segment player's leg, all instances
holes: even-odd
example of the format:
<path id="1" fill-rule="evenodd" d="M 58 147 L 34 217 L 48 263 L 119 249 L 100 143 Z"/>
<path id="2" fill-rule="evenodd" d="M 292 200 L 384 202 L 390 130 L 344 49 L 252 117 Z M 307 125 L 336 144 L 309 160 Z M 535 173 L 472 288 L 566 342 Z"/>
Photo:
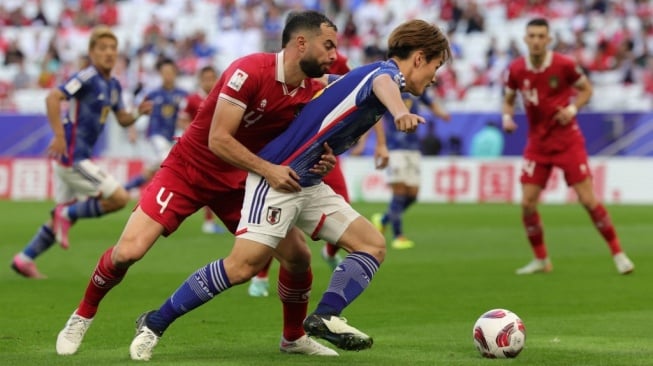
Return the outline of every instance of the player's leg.
<path id="1" fill-rule="evenodd" d="M 195 190 L 188 184 L 186 180 L 182 181 L 178 174 L 164 168 L 154 178 L 152 182 L 144 192 L 138 206 L 132 213 L 116 245 L 109 248 L 101 256 L 91 276 L 82 299 L 63 329 L 58 336 L 56 345 L 57 353 L 63 355 L 67 355 L 75 353 L 81 344 L 86 331 L 90 325 L 102 300 L 108 293 L 112 289 L 120 283 L 131 265 L 142 258 L 153 245 L 160 235 L 173 233 L 181 223 L 185 217 L 189 216 L 202 206 L 197 200 L 190 198 Z"/>
<path id="2" fill-rule="evenodd" d="M 581 181 L 572 185 L 578 197 L 579 201 L 587 211 L 594 225 L 609 246 L 615 265 L 619 273 L 624 274 L 630 274 L 634 269 L 634 265 L 621 248 L 620 242 L 611 219 L 603 204 L 599 202 L 596 198 L 593 187 L 591 177 L 587 177 Z"/>
<path id="3" fill-rule="evenodd" d="M 366 289 L 385 257 L 386 250 L 385 239 L 371 223 L 359 214 L 338 196 L 325 191 L 314 197 L 310 206 L 305 209 L 296 225 L 313 236 L 334 242 L 349 253 L 333 272 L 327 289 L 324 293 L 315 311 L 304 321 L 304 328 L 309 335 L 320 337 L 343 349 L 358 350 L 371 347 L 372 343 L 371 337 L 349 325 L 339 314 Z M 327 186 L 321 185 L 323 189 L 330 190 Z"/>
<path id="4" fill-rule="evenodd" d="M 403 217 L 408 208 L 415 202 L 419 189 L 420 179 L 420 162 L 421 154 L 416 151 L 402 151 L 400 156 L 403 161 L 400 171 L 395 178 L 395 182 L 391 185 L 393 192 L 393 200 L 390 205 L 391 209 L 389 215 L 392 226 L 394 238 L 391 244 L 394 249 L 408 249 L 414 247 L 415 243 L 406 237 L 403 231 Z"/>
<path id="5" fill-rule="evenodd" d="M 141 187 L 151 180 L 154 175 L 171 150 L 172 146 L 172 142 L 167 140 L 164 136 L 158 135 L 154 135 L 149 137 L 147 142 L 148 148 L 145 167 L 142 172 L 129 180 L 124 186 L 125 190 L 129 191 Z"/>
<path id="6" fill-rule="evenodd" d="M 40 279 L 48 278 L 39 271 L 34 261 L 39 256 L 45 252 L 54 245 L 56 241 L 54 233 L 52 229 L 52 220 L 49 221 L 40 226 L 32 238 L 23 249 L 23 250 L 12 257 L 11 267 L 15 272 L 27 278 Z"/>
<path id="7" fill-rule="evenodd" d="M 534 255 L 534 259 L 526 265 L 516 270 L 516 274 L 531 274 L 541 272 L 550 272 L 552 267 L 544 240 L 544 235 L 542 222 L 537 207 L 542 190 L 545 186 L 551 171 L 552 165 L 537 163 L 532 160 L 526 160 L 522 169 L 521 183 L 522 197 L 521 205 L 522 211 L 522 222 L 528 240 Z"/>
<path id="8" fill-rule="evenodd" d="M 324 177 L 323 182 L 332 188 L 335 193 L 341 195 L 346 202 L 350 202 L 350 200 L 346 183 L 340 160 L 338 157 L 336 164 L 330 173 Z M 332 270 L 336 268 L 338 264 L 342 261 L 342 257 L 337 252 L 339 248 L 335 243 L 326 242 L 321 251 L 321 255 L 323 259 L 329 266 Z"/>
<path id="9" fill-rule="evenodd" d="M 79 219 L 100 217 L 123 208 L 129 202 L 129 194 L 114 177 L 104 171 L 90 160 L 83 160 L 70 167 L 55 166 L 55 171 L 58 175 L 78 197 L 87 197 L 67 204 L 58 204 L 54 211 L 53 222 L 53 227 L 56 238 L 65 249 L 69 247 L 68 232 L 71 226 Z"/>
<path id="10" fill-rule="evenodd" d="M 56 346 L 57 353 L 61 355 L 74 354 L 80 346 L 84 336 L 94 317 L 102 300 L 108 293 L 112 289 L 122 281 L 130 265 L 143 257 L 156 240 L 164 231 L 163 226 L 149 217 L 138 207 L 131 215 L 117 244 L 105 251 L 99 260 L 94 270 L 81 301 L 58 336 Z"/>

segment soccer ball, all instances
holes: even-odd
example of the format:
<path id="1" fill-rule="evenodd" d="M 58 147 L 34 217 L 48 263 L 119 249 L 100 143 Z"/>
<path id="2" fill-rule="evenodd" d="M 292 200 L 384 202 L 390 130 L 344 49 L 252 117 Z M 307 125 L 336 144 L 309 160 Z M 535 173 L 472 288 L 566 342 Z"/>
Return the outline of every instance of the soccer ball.
<path id="1" fill-rule="evenodd" d="M 483 314 L 476 322 L 473 329 L 473 340 L 476 347 L 483 357 L 490 358 L 514 358 L 521 352 L 525 344 L 526 332 L 523 322 L 515 313 L 505 309 L 493 309 Z"/>

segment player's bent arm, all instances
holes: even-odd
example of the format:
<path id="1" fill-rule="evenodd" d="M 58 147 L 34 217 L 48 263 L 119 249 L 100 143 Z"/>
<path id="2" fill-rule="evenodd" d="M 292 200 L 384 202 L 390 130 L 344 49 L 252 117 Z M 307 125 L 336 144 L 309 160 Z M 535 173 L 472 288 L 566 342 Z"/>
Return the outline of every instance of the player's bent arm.
<path id="1" fill-rule="evenodd" d="M 239 168 L 264 176 L 273 164 L 270 163 L 259 157 L 244 146 L 234 137 L 240 125 L 244 115 L 244 108 L 220 98 L 219 97 L 214 113 L 209 134 L 208 145 L 209 149 L 217 156 L 229 163 Z"/>
<path id="2" fill-rule="evenodd" d="M 409 113 L 409 111 L 401 96 L 401 94 L 397 85 L 388 74 L 381 74 L 373 80 L 373 92 L 388 110 L 395 120 L 401 116 Z"/>
<path id="3" fill-rule="evenodd" d="M 514 113 L 514 109 L 516 98 L 516 93 L 513 89 L 506 88 L 504 97 L 502 105 L 502 126 L 504 131 L 508 132 L 512 132 L 516 130 L 517 126 L 513 119 Z"/>
<path id="4" fill-rule="evenodd" d="M 574 101 L 573 105 L 577 110 L 581 108 L 587 104 L 591 98 L 593 92 L 593 88 L 591 83 L 586 76 L 582 76 L 574 85 L 574 87 L 578 92 Z"/>
<path id="5" fill-rule="evenodd" d="M 64 131 L 63 124 L 61 118 L 61 102 L 66 100 L 66 96 L 61 90 L 57 89 L 52 89 L 48 94 L 46 98 L 46 112 L 49 124 L 54 134 L 55 138 L 64 138 Z"/>

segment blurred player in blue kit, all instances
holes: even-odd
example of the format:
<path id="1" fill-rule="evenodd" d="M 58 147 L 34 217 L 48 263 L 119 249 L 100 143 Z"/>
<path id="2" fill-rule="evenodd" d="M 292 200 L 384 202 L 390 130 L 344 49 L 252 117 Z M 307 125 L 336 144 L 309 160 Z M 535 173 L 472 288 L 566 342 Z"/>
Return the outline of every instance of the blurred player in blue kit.
<path id="1" fill-rule="evenodd" d="M 78 219 L 99 217 L 123 208 L 129 200 L 129 194 L 114 177 L 104 171 L 92 161 L 93 149 L 105 126 L 109 113 L 114 112 L 117 122 L 124 127 L 134 123 L 138 116 L 126 111 L 122 101 L 122 90 L 118 80 L 110 75 L 118 57 L 118 44 L 117 37 L 109 28 L 101 26 L 94 29 L 90 37 L 88 49 L 91 65 L 74 74 L 63 84 L 49 92 L 46 98 L 47 117 L 54 135 L 48 148 L 48 156 L 53 159 L 53 170 L 55 174 L 55 196 L 56 206 L 51 214 L 52 218 L 38 229 L 36 234 L 22 251 L 14 256 L 11 267 L 18 273 L 29 278 L 44 278 L 33 261 L 58 241 L 65 250 L 69 247 L 68 230 Z M 150 113 L 152 103 L 142 103 L 138 108 L 138 113 Z M 67 100 L 71 103 L 68 110 L 62 119 L 61 104 Z"/>
<path id="2" fill-rule="evenodd" d="M 179 124 L 179 115 L 188 94 L 186 91 L 176 86 L 177 68 L 173 60 L 163 59 L 157 63 L 157 69 L 161 77 L 162 82 L 161 86 L 147 93 L 144 100 L 152 102 L 152 110 L 150 114 L 146 134 L 149 150 L 147 154 L 147 162 L 143 172 L 132 179 L 125 185 L 125 189 L 129 190 L 140 187 L 151 179 L 154 173 L 158 170 L 161 163 L 167 156 L 174 142 L 175 134 Z"/>
<path id="3" fill-rule="evenodd" d="M 386 113 L 382 119 L 384 126 L 386 143 L 389 151 L 389 162 L 387 170 L 387 182 L 390 186 L 392 191 L 392 197 L 386 212 L 374 214 L 371 219 L 377 230 L 383 233 L 389 223 L 392 229 L 393 239 L 391 246 L 396 249 L 408 249 L 414 247 L 414 242 L 406 237 L 403 232 L 403 214 L 416 201 L 419 192 L 421 177 L 420 173 L 421 145 L 418 134 L 407 134 L 399 132 L 395 127 L 392 115 Z M 451 118 L 449 113 L 426 92 L 419 96 L 415 96 L 408 93 L 402 93 L 402 99 L 411 113 L 418 115 L 420 103 L 428 107 L 430 112 L 440 119 L 448 122 Z"/>
<path id="4" fill-rule="evenodd" d="M 403 91 L 420 96 L 435 80 L 436 70 L 450 58 L 451 52 L 445 35 L 436 27 L 422 20 L 413 20 L 402 24 L 393 31 L 388 40 L 388 61 L 377 62 L 357 68 L 331 83 L 306 105 L 287 130 L 265 146 L 257 155 L 287 172 L 281 183 L 269 181 L 258 173 L 250 172 L 247 177 L 244 200 L 233 249 L 226 258 L 216 260 L 197 270 L 156 310 L 142 314 L 137 321 L 137 333 L 130 347 L 131 359 L 149 360 L 154 348 L 165 331 L 177 318 L 202 305 L 233 286 L 247 281 L 261 269 L 272 255 L 282 260 L 291 254 L 282 240 L 295 225 L 314 238 L 335 243 L 349 253 L 335 269 L 328 287 L 314 312 L 304 320 L 304 329 L 308 335 L 322 338 L 345 350 L 362 350 L 372 346 L 372 338 L 348 324 L 339 314 L 368 287 L 385 256 L 385 240 L 376 228 L 322 181 L 323 175 L 312 170 L 329 145 L 335 154 L 342 154 L 387 111 L 393 116 L 396 129 L 413 133 L 419 123 L 424 123 L 424 118 L 409 111 L 401 97 Z M 234 266 L 246 256 L 247 268 Z M 214 151 L 219 156 L 229 156 L 228 149 Z"/>

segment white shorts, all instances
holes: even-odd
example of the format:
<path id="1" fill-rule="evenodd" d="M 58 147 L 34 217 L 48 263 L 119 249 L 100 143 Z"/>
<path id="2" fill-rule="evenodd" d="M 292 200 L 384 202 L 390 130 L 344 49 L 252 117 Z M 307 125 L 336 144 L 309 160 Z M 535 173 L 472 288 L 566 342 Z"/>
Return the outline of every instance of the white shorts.
<path id="1" fill-rule="evenodd" d="M 148 138 L 148 147 L 145 158 L 146 165 L 147 169 L 154 171 L 158 170 L 161 164 L 165 159 L 168 155 L 174 143 L 161 135 L 153 135 Z"/>
<path id="2" fill-rule="evenodd" d="M 85 159 L 75 163 L 71 166 L 63 166 L 53 161 L 55 193 L 55 201 L 58 203 L 63 203 L 78 199 L 85 199 L 88 197 L 95 197 L 101 195 L 104 199 L 109 197 L 122 186 L 113 176 L 105 172 L 97 165 L 89 159 Z"/>
<path id="3" fill-rule="evenodd" d="M 387 169 L 387 183 L 403 183 L 409 186 L 413 186 L 418 187 L 420 184 L 420 168 L 421 152 L 413 150 L 393 150 L 389 152 L 389 163 Z"/>
<path id="4" fill-rule="evenodd" d="M 333 243 L 337 242 L 350 224 L 360 216 L 342 197 L 334 192 L 328 185 L 321 183 L 315 186 L 303 188 L 299 193 L 284 193 L 273 190 L 261 176 L 249 172 L 246 183 L 246 188 L 241 217 L 236 233 L 237 237 L 248 239 L 276 248 L 278 244 L 287 234 L 292 227 L 296 226 L 315 240 L 321 239 Z"/>

